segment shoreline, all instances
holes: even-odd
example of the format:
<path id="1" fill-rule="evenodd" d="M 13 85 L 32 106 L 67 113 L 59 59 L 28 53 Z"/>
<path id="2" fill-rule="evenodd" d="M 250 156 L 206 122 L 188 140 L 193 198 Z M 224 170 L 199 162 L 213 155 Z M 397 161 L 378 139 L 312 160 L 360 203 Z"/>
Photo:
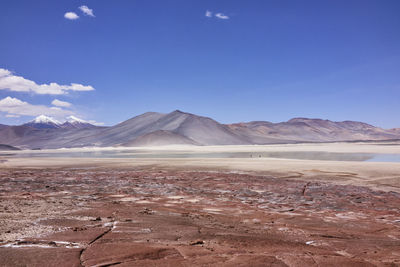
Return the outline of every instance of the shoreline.
<path id="1" fill-rule="evenodd" d="M 356 162 L 334 161 L 298 160 L 257 158 L 249 159 L 194 158 L 187 159 L 177 158 L 162 158 L 140 159 L 136 158 L 132 159 L 112 158 L 55 158 L 8 158 L 4 161 L 0 163 L 0 168 L 5 169 L 69 169 L 82 169 L 86 168 L 97 169 L 125 169 L 148 168 L 190 170 L 209 171 L 240 172 L 259 175 L 268 174 L 273 174 L 278 177 L 296 179 L 296 178 L 313 181 L 321 180 L 344 185 L 352 185 L 365 186 L 379 190 L 400 192 L 400 163 L 384 162 Z"/>

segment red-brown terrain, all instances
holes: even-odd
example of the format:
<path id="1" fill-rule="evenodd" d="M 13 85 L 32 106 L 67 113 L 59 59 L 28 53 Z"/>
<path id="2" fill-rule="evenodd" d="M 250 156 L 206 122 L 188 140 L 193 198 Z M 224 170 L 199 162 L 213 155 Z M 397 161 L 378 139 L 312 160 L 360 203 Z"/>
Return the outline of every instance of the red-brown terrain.
<path id="1" fill-rule="evenodd" d="M 400 193 L 377 191 L 365 187 L 336 185 L 325 182 L 309 182 L 287 178 L 276 178 L 272 175 L 261 176 L 228 172 L 171 170 L 147 167 L 134 169 L 32 169 L 28 170 L 4 169 L 0 171 L 0 266 L 248 266 L 400 266 Z"/>

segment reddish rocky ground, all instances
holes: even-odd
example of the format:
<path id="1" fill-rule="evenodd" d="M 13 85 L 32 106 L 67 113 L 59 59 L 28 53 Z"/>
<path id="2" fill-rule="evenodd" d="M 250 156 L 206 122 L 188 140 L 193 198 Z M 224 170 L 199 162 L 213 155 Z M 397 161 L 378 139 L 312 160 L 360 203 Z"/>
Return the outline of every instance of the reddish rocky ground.
<path id="1" fill-rule="evenodd" d="M 161 170 L 148 168 L 131 170 L 111 169 L 0 170 L 0 266 L 218 266 L 400 266 L 400 193 L 375 191 L 364 187 L 344 186 L 320 182 L 308 182 L 292 179 L 277 179 L 272 176 L 258 176 L 234 173 Z"/>

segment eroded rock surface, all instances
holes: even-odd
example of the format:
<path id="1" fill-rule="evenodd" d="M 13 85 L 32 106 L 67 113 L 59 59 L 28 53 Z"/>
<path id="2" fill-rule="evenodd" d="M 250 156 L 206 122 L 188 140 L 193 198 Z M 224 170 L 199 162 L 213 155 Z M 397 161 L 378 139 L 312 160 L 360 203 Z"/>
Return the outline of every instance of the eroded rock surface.
<path id="1" fill-rule="evenodd" d="M 0 170 L 0 259 L 1 266 L 267 266 L 400 266 L 400 193 L 377 191 L 363 187 L 346 186 L 320 182 L 308 182 L 290 179 L 277 179 L 272 176 L 258 176 L 235 173 L 161 170 L 150 167 L 146 169 L 123 170 L 117 169 L 6 170 Z"/>

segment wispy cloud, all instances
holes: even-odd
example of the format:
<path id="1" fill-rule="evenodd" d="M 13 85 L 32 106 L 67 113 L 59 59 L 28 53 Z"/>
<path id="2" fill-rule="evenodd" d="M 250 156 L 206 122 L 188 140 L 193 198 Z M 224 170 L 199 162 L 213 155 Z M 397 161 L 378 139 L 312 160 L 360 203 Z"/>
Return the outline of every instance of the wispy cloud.
<path id="1" fill-rule="evenodd" d="M 215 13 L 215 15 L 214 15 L 216 18 L 226 20 L 231 18 L 229 16 L 222 13 Z M 209 18 L 212 18 L 213 16 L 213 12 L 209 10 L 206 10 L 205 16 Z"/>
<path id="2" fill-rule="evenodd" d="M 31 116 L 36 116 L 44 114 L 44 115 L 53 116 L 57 118 L 61 119 L 74 114 L 72 111 L 63 109 L 58 107 L 50 107 L 42 105 L 34 105 L 16 98 L 15 98 L 9 96 L 0 100 L 0 112 L 5 112 L 7 117 Z"/>
<path id="3" fill-rule="evenodd" d="M 86 15 L 93 17 L 95 17 L 93 13 L 93 9 L 91 9 L 87 6 L 85 5 L 83 5 L 78 8 Z"/>
<path id="4" fill-rule="evenodd" d="M 72 106 L 72 104 L 68 102 L 59 100 L 58 99 L 54 99 L 51 103 L 52 105 L 60 107 L 68 107 Z"/>
<path id="5" fill-rule="evenodd" d="M 10 118 L 19 118 L 20 116 L 21 115 L 10 114 L 6 114 L 5 117 Z"/>
<path id="6" fill-rule="evenodd" d="M 75 20 L 79 18 L 79 16 L 74 12 L 67 12 L 64 14 L 64 18 L 71 20 Z"/>
<path id="7" fill-rule="evenodd" d="M 13 74 L 8 70 L 0 68 L 0 90 L 8 90 L 18 92 L 29 92 L 37 94 L 41 94 L 60 95 L 66 94 L 70 91 L 92 91 L 95 89 L 89 85 L 85 85 L 74 83 L 69 84 L 71 85 L 60 85 L 54 82 L 47 84 L 38 84 L 35 82 Z"/>
<path id="8" fill-rule="evenodd" d="M 220 19 L 229 19 L 230 17 L 226 15 L 225 15 L 222 13 L 218 13 L 214 15 L 216 16 L 215 17 L 219 18 Z"/>

